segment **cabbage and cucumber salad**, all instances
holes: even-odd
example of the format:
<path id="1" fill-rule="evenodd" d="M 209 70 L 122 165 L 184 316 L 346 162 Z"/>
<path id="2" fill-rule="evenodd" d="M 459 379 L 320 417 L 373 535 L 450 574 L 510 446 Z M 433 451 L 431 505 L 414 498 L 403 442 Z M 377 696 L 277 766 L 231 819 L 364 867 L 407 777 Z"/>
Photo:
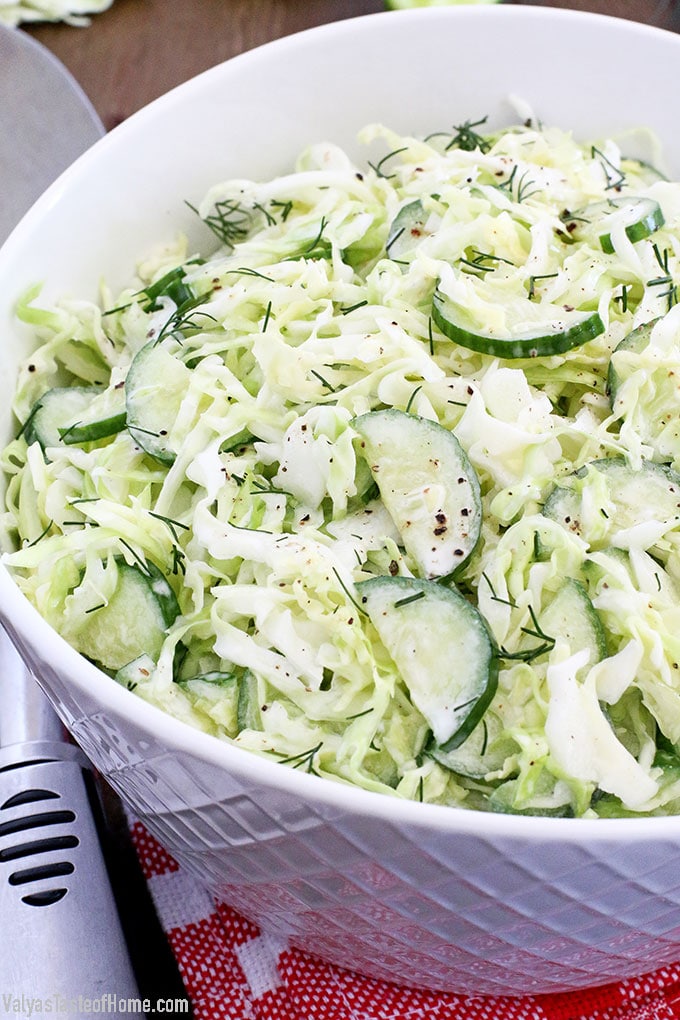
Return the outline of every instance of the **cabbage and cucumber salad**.
<path id="1" fill-rule="evenodd" d="M 15 402 L 19 432 L 1 456 L 8 487 L 3 523 L 4 560 L 32 604 L 73 646 L 132 692 L 196 728 L 290 768 L 403 798 L 491 811 L 587 817 L 672 813 L 680 809 L 680 245 L 680 189 L 646 161 L 626 156 L 625 139 L 585 142 L 529 119 L 494 133 L 478 118 L 426 138 L 404 137 L 379 124 L 366 127 L 360 139 L 383 154 L 358 167 L 333 143 L 312 145 L 289 174 L 270 181 L 232 180 L 215 185 L 193 211 L 207 224 L 205 251 L 190 251 L 183 236 L 164 242 L 140 260 L 124 293 L 111 293 L 104 281 L 98 303 L 71 294 L 48 306 L 37 287 L 19 301 L 18 316 L 35 331 L 36 349 L 20 372 Z"/>

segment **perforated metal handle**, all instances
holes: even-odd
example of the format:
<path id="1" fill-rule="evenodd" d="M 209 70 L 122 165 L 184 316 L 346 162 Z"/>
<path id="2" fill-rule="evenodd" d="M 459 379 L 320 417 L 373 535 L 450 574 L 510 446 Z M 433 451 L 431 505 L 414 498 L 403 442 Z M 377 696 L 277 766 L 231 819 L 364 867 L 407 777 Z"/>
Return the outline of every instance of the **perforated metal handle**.
<path id="1" fill-rule="evenodd" d="M 0 627 L 0 917 L 4 936 L 0 962 L 0 989 L 15 1000 L 50 1002 L 51 1010 L 82 1017 L 89 1015 L 82 1003 L 93 1002 L 92 1016 L 119 1017 L 118 1002 L 138 999 L 138 992 L 104 859 L 96 821 L 98 804 L 87 760 L 78 747 L 66 741 L 64 728 L 4 630 Z M 144 1016 L 126 1007 L 126 1016 Z"/>
<path id="2" fill-rule="evenodd" d="M 67 1011 L 78 1016 L 87 1016 L 86 1003 L 95 1016 L 120 1017 L 119 1002 L 126 1000 L 125 1016 L 142 1017 L 143 1013 L 126 1008 L 139 995 L 124 939 L 93 815 L 88 772 L 80 752 L 70 745 L 44 742 L 13 746 L 0 752 L 0 916 L 6 937 L 0 959 L 0 987 L 8 995 L 47 1002 L 69 1004 Z"/>

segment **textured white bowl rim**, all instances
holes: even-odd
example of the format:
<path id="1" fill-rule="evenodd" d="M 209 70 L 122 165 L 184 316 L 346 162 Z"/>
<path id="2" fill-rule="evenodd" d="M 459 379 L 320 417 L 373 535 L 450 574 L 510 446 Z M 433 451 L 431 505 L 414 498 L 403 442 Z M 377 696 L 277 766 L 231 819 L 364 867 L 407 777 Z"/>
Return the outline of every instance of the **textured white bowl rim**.
<path id="1" fill-rule="evenodd" d="M 606 819 L 581 819 L 512 815 L 415 802 L 299 772 L 197 730 L 125 689 L 81 656 L 51 628 L 17 588 L 6 567 L 0 563 L 0 615 L 25 647 L 39 647 L 41 657 L 63 670 L 77 687 L 96 694 L 100 707 L 128 717 L 154 741 L 198 757 L 229 772 L 248 773 L 251 780 L 333 810 L 376 818 L 386 823 L 433 830 L 452 835 L 473 833 L 490 839 L 581 844 L 604 841 L 677 840 L 680 846 L 680 816 Z M 580 21 L 586 30 L 588 23 L 608 23 L 620 33 L 663 35 L 677 38 L 680 60 L 680 38 L 662 29 L 606 15 L 555 8 L 484 5 L 375 13 L 319 26 L 276 40 L 231 58 L 227 63 L 264 60 L 272 48 L 286 48 L 300 38 L 315 35 L 320 39 L 328 32 L 351 35 L 359 22 L 389 17 L 414 18 L 525 19 L 528 27 L 543 18 L 552 23 L 558 40 L 560 23 Z M 0 250 L 0 276 L 4 256 L 11 257 L 12 238 L 21 234 L 82 175 L 87 173 L 93 152 L 112 145 L 118 137 L 152 119 L 160 105 L 172 104 L 175 93 L 202 89 L 206 80 L 220 72 L 221 63 L 169 91 L 124 121 L 73 163 L 27 212 Z"/>

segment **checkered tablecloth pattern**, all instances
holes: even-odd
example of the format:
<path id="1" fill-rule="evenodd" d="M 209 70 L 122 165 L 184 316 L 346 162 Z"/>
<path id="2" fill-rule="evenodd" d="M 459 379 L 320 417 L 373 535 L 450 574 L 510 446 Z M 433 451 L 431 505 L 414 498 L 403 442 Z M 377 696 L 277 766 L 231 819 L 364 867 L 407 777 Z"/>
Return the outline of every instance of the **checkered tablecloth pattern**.
<path id="1" fill-rule="evenodd" d="M 131 834 L 160 920 L 172 948 L 194 1010 L 195 1020 L 680 1020 L 680 965 L 668 966 L 636 979 L 576 993 L 525 997 L 473 997 L 417 990 L 370 979 L 322 962 L 265 933 L 224 904 L 215 901 L 193 878 L 185 873 L 139 822 L 132 822 Z"/>

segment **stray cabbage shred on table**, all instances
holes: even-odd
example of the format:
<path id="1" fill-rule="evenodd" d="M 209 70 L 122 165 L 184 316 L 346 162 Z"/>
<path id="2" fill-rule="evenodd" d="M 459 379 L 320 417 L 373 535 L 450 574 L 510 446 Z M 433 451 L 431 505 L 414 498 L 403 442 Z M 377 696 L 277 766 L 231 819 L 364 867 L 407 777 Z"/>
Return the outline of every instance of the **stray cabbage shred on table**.
<path id="1" fill-rule="evenodd" d="M 647 163 L 625 155 L 625 140 L 579 143 L 567 131 L 530 122 L 492 133 L 478 120 L 421 140 L 373 124 L 360 138 L 386 155 L 360 169 L 333 143 L 310 146 L 291 173 L 270 181 L 233 180 L 215 185 L 195 210 L 207 225 L 205 252 L 192 252 L 182 236 L 146 254 L 124 294 L 102 291 L 99 303 L 68 295 L 46 308 L 37 286 L 17 307 L 38 345 L 20 372 L 14 410 L 23 428 L 2 454 L 8 490 L 3 521 L 4 560 L 24 593 L 64 639 L 141 697 L 191 725 L 289 767 L 398 797 L 482 810 L 591 817 L 673 813 L 680 809 L 680 312 L 676 289 L 680 251 L 680 188 Z M 467 489 L 479 493 L 475 547 L 459 550 L 442 531 L 439 548 L 465 559 L 446 573 L 413 550 L 406 527 L 427 511 L 429 436 L 437 450 L 442 428 L 456 438 Z M 468 631 L 448 650 L 440 613 L 465 611 L 464 601 L 492 650 L 478 670 L 469 703 L 446 704 L 446 691 L 467 655 Z M 377 463 L 365 453 L 368 431 L 415 428 L 415 444 L 380 443 Z M 417 658 L 437 668 L 435 707 Z M 436 477 L 437 499 L 453 483 Z M 380 490 L 387 471 L 397 488 Z M 401 519 L 399 498 L 414 503 Z"/>

